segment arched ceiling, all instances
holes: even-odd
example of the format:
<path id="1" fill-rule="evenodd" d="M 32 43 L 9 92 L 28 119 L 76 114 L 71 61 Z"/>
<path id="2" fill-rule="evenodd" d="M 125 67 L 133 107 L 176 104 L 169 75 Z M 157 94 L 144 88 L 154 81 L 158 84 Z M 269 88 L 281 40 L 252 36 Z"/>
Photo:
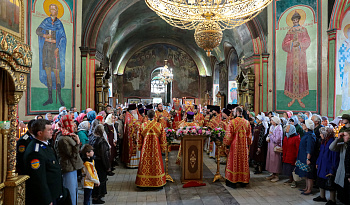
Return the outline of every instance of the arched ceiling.
<path id="1" fill-rule="evenodd" d="M 197 46 L 194 40 L 194 31 L 184 30 L 173 27 L 168 24 L 149 9 L 143 0 L 83 0 L 83 28 L 82 47 L 95 48 L 110 59 L 114 73 L 122 74 L 126 63 L 130 56 L 135 52 L 145 46 L 154 43 L 168 43 L 179 47 L 189 54 L 195 60 L 201 76 L 208 76 L 212 74 L 210 66 L 210 58 L 206 56 L 205 52 Z M 229 30 L 225 30 L 223 39 L 219 47 L 212 52 L 219 62 L 225 60 L 224 49 L 224 43 L 229 42 L 236 50 L 239 57 L 252 55 L 258 52 L 263 53 L 264 48 L 257 49 L 254 45 L 253 39 L 257 39 L 262 42 L 265 42 L 266 25 L 259 22 L 266 22 L 266 8 L 257 18 L 244 25 Z M 263 47 L 265 43 L 260 43 Z M 263 19 L 264 21 L 258 20 Z"/>

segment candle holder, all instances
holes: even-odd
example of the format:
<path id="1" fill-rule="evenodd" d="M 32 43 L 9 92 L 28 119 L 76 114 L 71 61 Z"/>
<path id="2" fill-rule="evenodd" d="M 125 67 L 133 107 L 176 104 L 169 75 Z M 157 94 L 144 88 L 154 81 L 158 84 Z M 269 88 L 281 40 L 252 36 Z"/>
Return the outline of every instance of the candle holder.
<path id="1" fill-rule="evenodd" d="M 166 148 L 166 153 L 165 151 L 166 156 L 165 160 L 166 166 L 165 173 L 166 177 L 166 181 L 169 181 L 174 182 L 174 181 L 170 175 L 168 173 L 168 163 L 169 159 L 168 157 L 169 147 L 169 143 L 167 143 Z"/>
<path id="2" fill-rule="evenodd" d="M 217 170 L 213 180 L 213 182 L 218 181 L 216 180 L 224 179 L 220 173 L 220 156 L 219 149 L 221 148 L 222 144 L 222 142 L 218 140 L 214 143 L 216 144 L 217 162 Z"/>

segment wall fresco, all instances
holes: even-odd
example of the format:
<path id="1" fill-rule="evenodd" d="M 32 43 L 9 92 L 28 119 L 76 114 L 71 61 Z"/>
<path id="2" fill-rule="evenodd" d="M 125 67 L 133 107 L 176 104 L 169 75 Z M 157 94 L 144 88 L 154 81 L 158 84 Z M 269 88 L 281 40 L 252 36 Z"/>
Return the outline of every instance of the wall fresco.
<path id="1" fill-rule="evenodd" d="M 151 74 L 154 69 L 164 66 L 164 60 L 168 60 L 168 66 L 173 69 L 174 80 L 173 81 L 173 93 L 172 97 L 178 98 L 185 97 L 192 97 L 199 98 L 199 77 L 197 65 L 189 55 L 181 49 L 175 46 L 168 44 L 153 44 L 145 47 L 133 54 L 126 65 L 123 77 L 123 94 L 124 98 L 135 96 L 142 97 L 150 97 L 151 87 Z"/>
<path id="2" fill-rule="evenodd" d="M 350 113 L 350 88 L 349 90 L 350 84 L 350 12 L 348 11 L 345 15 L 343 19 L 342 25 L 340 30 L 338 30 L 337 37 L 337 58 L 336 63 L 337 61 L 336 72 L 336 103 L 335 107 L 336 115 L 340 115 L 346 113 Z"/>
<path id="3" fill-rule="evenodd" d="M 317 23 L 315 20 L 315 13 L 311 7 L 298 5 L 290 8 L 284 11 L 276 24 L 278 25 L 276 31 L 276 110 L 291 110 L 302 111 L 307 110 L 316 111 L 317 107 L 317 34 Z"/>

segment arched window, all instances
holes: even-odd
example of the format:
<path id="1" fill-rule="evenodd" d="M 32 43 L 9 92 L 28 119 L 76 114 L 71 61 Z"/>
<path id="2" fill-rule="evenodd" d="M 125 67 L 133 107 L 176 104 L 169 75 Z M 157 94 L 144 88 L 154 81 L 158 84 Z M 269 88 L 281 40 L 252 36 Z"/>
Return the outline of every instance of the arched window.
<path id="1" fill-rule="evenodd" d="M 166 87 L 163 81 L 162 82 L 158 76 L 156 76 L 152 78 L 151 83 L 151 93 L 160 94 L 167 92 L 166 91 Z"/>

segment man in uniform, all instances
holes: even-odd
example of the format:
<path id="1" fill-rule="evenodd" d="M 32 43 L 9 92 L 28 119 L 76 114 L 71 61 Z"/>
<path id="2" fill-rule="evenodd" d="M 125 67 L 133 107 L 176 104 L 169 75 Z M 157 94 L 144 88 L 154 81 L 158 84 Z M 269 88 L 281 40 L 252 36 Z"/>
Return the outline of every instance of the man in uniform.
<path id="1" fill-rule="evenodd" d="M 169 127 L 170 127 L 168 122 L 170 118 L 170 114 L 165 110 L 164 111 L 163 106 L 162 104 L 158 104 L 157 107 L 157 111 L 155 113 L 155 119 L 162 124 L 163 128 L 163 129 Z"/>
<path id="2" fill-rule="evenodd" d="M 33 122 L 32 130 L 35 137 L 29 144 L 24 155 L 24 159 L 25 171 L 30 177 L 26 184 L 26 204 L 29 205 L 46 204 L 50 205 L 61 204 L 66 204 L 65 202 L 70 201 L 70 199 L 65 201 L 63 195 L 68 192 L 63 186 L 61 169 L 55 153 L 52 147 L 49 143 L 48 140 L 52 138 L 52 127 L 50 121 L 44 119 L 40 119 Z"/>
<path id="3" fill-rule="evenodd" d="M 23 175 L 25 174 L 23 157 L 26 149 L 27 147 L 34 137 L 32 130 L 32 126 L 35 121 L 35 119 L 33 119 L 29 121 L 28 125 L 28 129 L 26 133 L 17 141 L 16 150 L 17 150 L 16 155 L 16 162 L 17 160 L 16 167 L 17 172 L 19 175 Z"/>

